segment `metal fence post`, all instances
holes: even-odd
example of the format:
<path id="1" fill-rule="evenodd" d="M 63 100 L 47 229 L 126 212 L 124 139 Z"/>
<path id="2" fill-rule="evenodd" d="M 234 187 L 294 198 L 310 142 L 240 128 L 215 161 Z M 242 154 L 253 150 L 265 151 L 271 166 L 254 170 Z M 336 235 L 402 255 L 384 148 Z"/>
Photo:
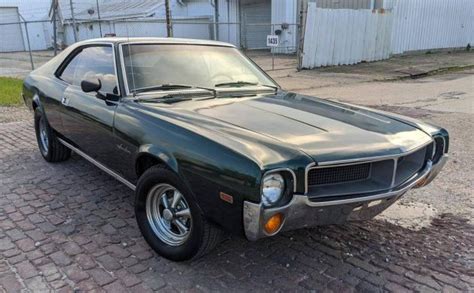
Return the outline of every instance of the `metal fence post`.
<path id="1" fill-rule="evenodd" d="M 219 38 L 218 24 L 219 20 L 219 13 L 218 0 L 214 0 L 213 4 L 214 6 L 214 17 L 213 19 L 214 23 L 213 28 L 214 32 L 213 37 L 215 41 L 216 39 L 216 42 Z"/>
<path id="2" fill-rule="evenodd" d="M 30 41 L 29 37 L 28 24 L 24 18 L 19 12 L 18 14 L 19 16 L 23 22 L 25 26 L 25 30 L 27 41 L 28 48 L 30 61 L 32 70 L 34 70 L 35 69 L 33 60 L 31 48 Z"/>
<path id="3" fill-rule="evenodd" d="M 103 37 L 102 30 L 101 20 L 100 11 L 99 4 L 99 0 L 96 0 L 97 12 L 98 17 L 99 29 L 100 37 Z"/>
<path id="4" fill-rule="evenodd" d="M 76 43 L 78 40 L 77 32 L 76 28 L 76 24 L 75 17 L 74 13 L 73 0 L 69 0 L 70 4 L 70 8 L 72 20 L 73 26 L 73 33 L 75 41 Z"/>
<path id="5" fill-rule="evenodd" d="M 35 69 L 32 54 L 31 47 L 30 43 L 28 27 L 28 23 L 26 21 L 24 22 L 25 26 L 25 31 L 27 39 L 28 48 L 29 52 L 30 61 L 32 69 L 33 70 Z"/>
<path id="6" fill-rule="evenodd" d="M 167 35 L 169 37 L 173 37 L 173 33 L 171 21 L 171 16 L 170 5 L 169 0 L 165 0 L 166 19 Z"/>
<path id="7" fill-rule="evenodd" d="M 53 0 L 54 4 L 53 9 L 53 32 L 54 52 L 54 56 L 58 55 L 57 54 L 57 23 L 56 19 L 57 15 L 57 0 Z"/>
<path id="8" fill-rule="evenodd" d="M 272 70 L 275 70 L 274 49 L 274 47 L 270 47 L 272 58 Z M 272 27 L 271 34 L 273 35 L 275 31 L 274 26 L 274 24 L 272 24 L 271 27 Z"/>

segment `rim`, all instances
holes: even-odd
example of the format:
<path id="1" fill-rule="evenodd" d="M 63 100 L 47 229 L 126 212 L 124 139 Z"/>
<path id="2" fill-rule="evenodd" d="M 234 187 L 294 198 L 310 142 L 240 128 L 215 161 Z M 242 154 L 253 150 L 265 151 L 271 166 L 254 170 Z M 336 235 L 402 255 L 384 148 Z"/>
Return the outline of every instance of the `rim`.
<path id="1" fill-rule="evenodd" d="M 41 116 L 39 123 L 39 128 L 40 146 L 42 151 L 45 155 L 48 151 L 49 143 L 47 132 L 46 122 L 44 118 L 42 117 Z"/>
<path id="2" fill-rule="evenodd" d="M 168 184 L 158 184 L 153 187 L 148 194 L 146 204 L 146 211 L 148 222 L 156 236 L 165 243 L 172 246 L 178 246 L 183 244 L 189 237 L 192 227 L 191 212 L 189 206 L 184 197 L 176 188 Z"/>

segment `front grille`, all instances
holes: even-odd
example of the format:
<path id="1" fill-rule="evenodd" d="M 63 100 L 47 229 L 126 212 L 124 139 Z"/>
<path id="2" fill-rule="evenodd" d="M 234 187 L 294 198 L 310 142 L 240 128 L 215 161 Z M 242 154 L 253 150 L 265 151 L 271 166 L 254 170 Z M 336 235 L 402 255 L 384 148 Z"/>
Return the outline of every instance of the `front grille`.
<path id="1" fill-rule="evenodd" d="M 352 165 L 336 167 L 320 168 L 311 169 L 308 174 L 308 185 L 311 186 L 339 183 L 361 180 L 369 178 L 371 165 L 370 163 L 365 163 L 363 164 Z"/>
<path id="2" fill-rule="evenodd" d="M 406 183 L 417 175 L 423 168 L 426 164 L 428 157 L 432 155 L 432 149 L 425 146 L 412 152 L 398 156 L 394 156 L 390 158 L 378 160 L 355 163 L 348 165 L 333 165 L 317 167 L 308 170 L 307 177 L 307 193 L 310 200 L 315 201 L 336 197 L 355 196 L 390 190 L 390 188 L 398 187 Z"/>

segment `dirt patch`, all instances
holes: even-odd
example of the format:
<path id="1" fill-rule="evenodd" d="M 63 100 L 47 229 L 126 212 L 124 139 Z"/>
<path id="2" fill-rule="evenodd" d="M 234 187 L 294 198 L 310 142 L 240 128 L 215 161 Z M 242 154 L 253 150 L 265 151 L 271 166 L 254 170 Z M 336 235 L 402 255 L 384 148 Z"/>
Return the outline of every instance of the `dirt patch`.
<path id="1" fill-rule="evenodd" d="M 399 114 L 418 119 L 426 118 L 431 117 L 434 113 L 434 111 L 422 109 L 423 108 L 411 108 L 399 106 L 383 105 L 369 105 L 366 107 L 368 107 L 388 112 L 399 113 Z"/>

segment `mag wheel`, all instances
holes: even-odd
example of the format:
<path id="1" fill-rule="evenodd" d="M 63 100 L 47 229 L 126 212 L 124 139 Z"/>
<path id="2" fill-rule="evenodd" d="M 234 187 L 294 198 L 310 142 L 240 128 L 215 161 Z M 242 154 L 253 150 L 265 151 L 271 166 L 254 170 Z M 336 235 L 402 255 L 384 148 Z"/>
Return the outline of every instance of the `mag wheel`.
<path id="1" fill-rule="evenodd" d="M 171 246 L 178 246 L 184 244 L 191 233 L 192 225 L 192 220 L 189 205 L 183 195 L 174 187 L 166 183 L 162 183 L 154 186 L 149 192 L 146 203 L 146 211 L 148 223 L 157 237 L 165 243 Z"/>
<path id="2" fill-rule="evenodd" d="M 173 261 L 182 261 L 200 257 L 213 249 L 221 241 L 223 233 L 219 228 L 208 222 L 202 214 L 191 193 L 176 174 L 163 166 L 155 166 L 148 169 L 139 179 L 136 190 L 135 211 L 138 225 L 147 243 L 160 255 Z"/>

